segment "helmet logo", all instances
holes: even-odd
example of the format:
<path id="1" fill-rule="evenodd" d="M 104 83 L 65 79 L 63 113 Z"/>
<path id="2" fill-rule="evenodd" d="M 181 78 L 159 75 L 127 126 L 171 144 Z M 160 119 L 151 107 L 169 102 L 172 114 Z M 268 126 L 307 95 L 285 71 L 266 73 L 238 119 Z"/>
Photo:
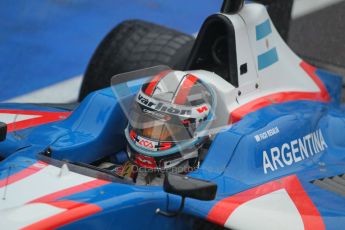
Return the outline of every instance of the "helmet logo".
<path id="1" fill-rule="evenodd" d="M 200 108 L 197 108 L 197 111 L 200 113 L 204 113 L 202 112 L 208 111 L 208 107 L 206 106 L 204 106 Z"/>
<path id="2" fill-rule="evenodd" d="M 154 145 L 151 141 L 147 140 L 140 140 L 139 143 L 139 145 L 143 146 L 147 148 L 153 149 L 154 147 Z"/>
<path id="3" fill-rule="evenodd" d="M 148 107 L 152 108 L 153 107 L 157 104 L 155 103 L 151 101 L 150 101 L 139 93 L 138 95 L 138 99 L 140 102 Z"/>
<path id="4" fill-rule="evenodd" d="M 147 107 L 156 111 L 164 112 L 175 115 L 191 115 L 192 111 L 188 109 L 179 109 L 171 106 L 167 104 L 161 103 L 163 102 L 155 103 L 142 95 L 142 94 L 139 93 L 137 99 L 138 102 L 143 105 Z"/>

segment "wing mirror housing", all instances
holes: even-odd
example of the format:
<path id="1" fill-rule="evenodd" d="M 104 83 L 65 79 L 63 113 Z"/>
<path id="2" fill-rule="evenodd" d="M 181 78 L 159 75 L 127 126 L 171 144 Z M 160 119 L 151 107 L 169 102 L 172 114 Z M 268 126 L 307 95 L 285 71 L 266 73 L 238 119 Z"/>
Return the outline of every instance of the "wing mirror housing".
<path id="1" fill-rule="evenodd" d="M 217 189 L 217 185 L 214 183 L 208 181 L 192 178 L 185 175 L 177 174 L 168 174 L 165 178 L 163 188 L 165 192 L 177 195 L 184 197 L 192 198 L 207 201 L 214 200 L 216 195 Z"/>
<path id="2" fill-rule="evenodd" d="M 207 181 L 190 177 L 185 175 L 166 173 L 163 186 L 164 191 L 171 194 L 177 195 L 182 197 L 181 205 L 177 211 L 173 212 L 166 212 L 159 209 L 156 210 L 156 213 L 169 217 L 173 217 L 178 215 L 184 209 L 185 198 L 191 198 L 199 200 L 206 201 L 214 200 L 216 196 L 217 188 L 217 184 Z"/>

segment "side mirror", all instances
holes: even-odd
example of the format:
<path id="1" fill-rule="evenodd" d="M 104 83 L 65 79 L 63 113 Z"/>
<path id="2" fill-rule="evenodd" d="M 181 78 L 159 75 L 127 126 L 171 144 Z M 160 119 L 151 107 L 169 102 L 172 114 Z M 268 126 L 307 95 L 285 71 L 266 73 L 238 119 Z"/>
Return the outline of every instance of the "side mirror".
<path id="1" fill-rule="evenodd" d="M 163 188 L 165 192 L 186 197 L 207 201 L 215 199 L 217 189 L 217 185 L 211 182 L 203 180 L 192 178 L 185 175 L 175 174 L 166 174 L 164 182 Z"/>
<path id="2" fill-rule="evenodd" d="M 5 140 L 7 135 L 7 124 L 2 122 L 0 122 L 0 142 Z"/>
<path id="3" fill-rule="evenodd" d="M 214 200 L 216 195 L 217 189 L 217 184 L 208 181 L 192 178 L 185 175 L 167 173 L 165 176 L 163 188 L 165 192 L 181 196 L 182 198 L 181 204 L 178 210 L 173 212 L 166 212 L 159 209 L 156 210 L 156 213 L 167 217 L 173 217 L 178 215 L 183 210 L 186 197 L 201 200 L 207 201 Z"/>

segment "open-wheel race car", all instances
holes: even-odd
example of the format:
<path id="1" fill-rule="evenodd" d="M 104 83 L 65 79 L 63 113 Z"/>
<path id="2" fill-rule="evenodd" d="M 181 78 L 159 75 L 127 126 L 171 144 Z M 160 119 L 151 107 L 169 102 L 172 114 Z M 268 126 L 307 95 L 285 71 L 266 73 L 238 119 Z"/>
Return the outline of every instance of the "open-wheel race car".
<path id="1" fill-rule="evenodd" d="M 223 229 L 342 229 L 345 224 L 345 112 L 341 102 L 342 81 L 340 76 L 312 66 L 295 55 L 280 36 L 273 24 L 263 4 L 240 1 L 224 1 L 221 12 L 207 17 L 195 41 L 189 36 L 167 28 L 141 21 L 128 21 L 121 24 L 109 33 L 97 49 L 88 67 L 80 94 L 80 103 L 63 105 L 41 104 L 0 104 L 1 135 L 0 150 L 0 229 Z M 140 179 L 140 173 L 145 173 L 144 179 Z"/>

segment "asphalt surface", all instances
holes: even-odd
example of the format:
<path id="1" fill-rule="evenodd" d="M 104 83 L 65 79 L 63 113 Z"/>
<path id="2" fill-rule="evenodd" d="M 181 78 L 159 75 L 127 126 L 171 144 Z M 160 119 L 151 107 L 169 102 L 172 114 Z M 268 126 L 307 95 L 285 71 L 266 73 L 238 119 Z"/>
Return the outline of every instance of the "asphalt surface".
<path id="1" fill-rule="evenodd" d="M 1 84 L 0 101 L 41 102 L 67 102 L 76 100 L 78 93 L 83 73 L 90 58 L 96 47 L 108 31 L 123 20 L 137 18 L 153 22 L 177 29 L 190 34 L 197 32 L 206 16 L 219 10 L 222 0 L 205 0 L 201 2 L 197 0 L 186 1 L 182 0 L 167 1 L 163 0 L 135 0 L 131 1 L 121 0 L 105 0 L 101 2 L 90 0 L 60 0 L 28 1 L 24 0 L 10 1 L 0 1 L 0 80 Z M 301 56 L 313 64 L 341 74 L 345 77 L 345 57 L 344 32 L 345 23 L 342 19 L 345 5 L 345 1 L 337 0 L 295 0 L 293 15 L 294 19 L 291 23 L 289 42 L 290 46 Z M 278 14 L 276 18 L 286 17 Z"/>
<path id="2" fill-rule="evenodd" d="M 345 2 L 341 2 L 323 9 L 296 19 L 292 20 L 290 27 L 288 43 L 295 52 L 313 64 L 330 70 L 336 72 L 345 76 L 345 22 L 344 18 L 345 6 Z"/>
<path id="3" fill-rule="evenodd" d="M 161 24 L 191 34 L 197 32 L 204 19 L 209 15 L 219 10 L 222 0 L 203 0 L 201 5 L 198 0 L 176 0 L 172 1 L 160 0 L 104 0 L 100 1 L 90 0 L 50 0 L 38 1 L 18 0 L 14 1 L 4 0 L 0 2 L 0 80 L 1 84 L 0 101 L 6 100 L 29 93 L 35 90 L 45 88 L 83 74 L 90 58 L 97 46 L 106 34 L 116 25 L 126 19 L 141 19 Z M 55 93 L 53 89 L 51 94 Z"/>

